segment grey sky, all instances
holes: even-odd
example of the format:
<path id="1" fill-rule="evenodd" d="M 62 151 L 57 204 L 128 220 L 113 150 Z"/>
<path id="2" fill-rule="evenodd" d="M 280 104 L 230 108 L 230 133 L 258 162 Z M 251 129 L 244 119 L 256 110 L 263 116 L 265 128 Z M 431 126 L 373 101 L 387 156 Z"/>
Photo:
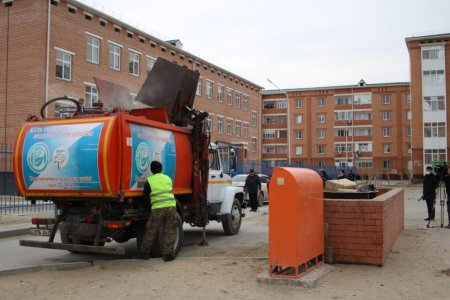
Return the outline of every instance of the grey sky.
<path id="1" fill-rule="evenodd" d="M 157 1 L 149 0 L 83 0 L 83 2 L 114 16 L 163 40 L 180 39 L 186 50 L 268 89 L 274 88 L 266 79 L 270 79 L 282 88 L 295 88 L 355 84 L 362 78 L 368 83 L 409 81 L 409 57 L 405 42 L 405 37 L 450 32 L 450 20 L 448 16 L 450 1 L 446 0 L 323 0 L 319 1 L 289 0 L 269 1 L 237 0 L 186 0 Z"/>

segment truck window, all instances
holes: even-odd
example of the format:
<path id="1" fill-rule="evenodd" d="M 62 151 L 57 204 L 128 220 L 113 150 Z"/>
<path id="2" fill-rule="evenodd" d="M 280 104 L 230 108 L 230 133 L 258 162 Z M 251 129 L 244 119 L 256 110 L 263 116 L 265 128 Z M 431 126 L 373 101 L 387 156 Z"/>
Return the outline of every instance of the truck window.
<path id="1" fill-rule="evenodd" d="M 220 159 L 217 151 L 210 151 L 209 153 L 209 157 L 210 169 L 213 170 L 220 170 L 220 163 L 219 159 Z"/>

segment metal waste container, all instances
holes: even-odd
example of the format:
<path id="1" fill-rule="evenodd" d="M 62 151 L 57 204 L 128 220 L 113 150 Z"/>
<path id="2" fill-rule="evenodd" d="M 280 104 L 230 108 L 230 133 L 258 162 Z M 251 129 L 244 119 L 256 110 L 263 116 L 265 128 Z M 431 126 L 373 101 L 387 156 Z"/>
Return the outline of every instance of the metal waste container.
<path id="1" fill-rule="evenodd" d="M 313 170 L 300 168 L 274 167 L 270 184 L 269 221 L 269 275 L 273 277 L 294 278 L 300 277 L 323 262 L 324 244 L 324 220 L 323 183 L 321 177 Z"/>

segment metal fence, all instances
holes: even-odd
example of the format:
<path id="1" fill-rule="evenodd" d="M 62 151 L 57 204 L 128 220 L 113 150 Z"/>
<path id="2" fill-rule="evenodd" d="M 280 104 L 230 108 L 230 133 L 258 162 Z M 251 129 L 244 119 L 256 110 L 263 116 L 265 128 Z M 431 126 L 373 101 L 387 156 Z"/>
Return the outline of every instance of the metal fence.
<path id="1" fill-rule="evenodd" d="M 31 204 L 31 202 L 26 200 L 22 197 L 18 196 L 17 190 L 13 174 L 13 146 L 10 144 L 0 144 L 0 215 L 13 214 L 19 215 L 20 214 L 28 214 L 44 212 L 50 212 L 54 211 L 54 205 L 52 202 L 48 202 L 37 200 L 35 204 Z"/>

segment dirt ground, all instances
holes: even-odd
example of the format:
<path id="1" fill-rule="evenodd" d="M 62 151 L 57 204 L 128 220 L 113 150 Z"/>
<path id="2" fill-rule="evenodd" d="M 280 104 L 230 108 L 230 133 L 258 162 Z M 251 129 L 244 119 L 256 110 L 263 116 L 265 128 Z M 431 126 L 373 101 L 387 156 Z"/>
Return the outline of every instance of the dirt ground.
<path id="1" fill-rule="evenodd" d="M 176 260 L 166 263 L 157 258 L 147 261 L 131 260 L 109 261 L 99 262 L 92 267 L 70 271 L 47 271 L 0 277 L 0 299 L 7 299 L 93 299 L 97 298 L 122 299 L 130 298 L 199 299 L 380 299 L 446 299 L 450 291 L 450 229 L 440 228 L 440 219 L 437 217 L 439 227 L 426 229 L 423 219 L 426 215 L 426 204 L 416 200 L 421 193 L 421 187 L 407 187 L 405 191 L 405 228 L 398 238 L 384 266 L 349 265 L 335 264 L 332 272 L 319 281 L 314 288 L 264 284 L 256 281 L 257 275 L 268 270 L 267 207 L 256 213 L 248 214 L 244 221 L 253 225 L 244 227 L 237 236 L 229 237 L 221 235 L 220 229 L 213 229 L 210 233 L 209 247 L 200 247 L 195 244 L 185 246 Z M 440 216 L 440 207 L 438 202 L 436 214 Z M 445 225 L 449 222 L 445 213 Z"/>

